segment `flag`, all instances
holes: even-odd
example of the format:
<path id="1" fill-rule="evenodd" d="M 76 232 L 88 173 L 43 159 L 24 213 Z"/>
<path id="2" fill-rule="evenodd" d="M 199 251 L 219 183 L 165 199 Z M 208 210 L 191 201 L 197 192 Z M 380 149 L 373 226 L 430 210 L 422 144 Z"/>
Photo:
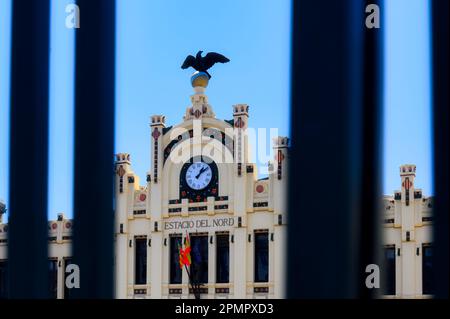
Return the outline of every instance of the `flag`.
<path id="1" fill-rule="evenodd" d="M 189 266 L 191 265 L 191 252 L 190 239 L 188 234 L 186 231 L 186 242 L 184 251 L 186 260 L 186 265 Z"/>
<path id="2" fill-rule="evenodd" d="M 190 244 L 189 237 L 187 234 L 185 248 L 183 249 L 179 242 L 178 244 L 179 254 L 179 262 L 180 268 L 183 268 L 184 265 L 189 266 L 190 266 L 191 262 L 191 258 L 190 253 L 191 249 Z"/>
<path id="3" fill-rule="evenodd" d="M 183 267 L 183 263 L 184 265 L 182 256 L 183 254 L 183 250 L 180 244 L 181 243 L 178 243 L 179 257 L 179 265 L 181 270 Z"/>

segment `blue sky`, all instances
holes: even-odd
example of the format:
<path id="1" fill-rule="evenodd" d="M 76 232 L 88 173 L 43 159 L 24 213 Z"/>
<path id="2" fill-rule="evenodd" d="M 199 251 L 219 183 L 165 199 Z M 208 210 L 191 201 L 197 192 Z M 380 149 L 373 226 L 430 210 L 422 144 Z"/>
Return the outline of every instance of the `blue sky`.
<path id="1" fill-rule="evenodd" d="M 187 54 L 195 54 L 198 50 L 219 52 L 232 59 L 228 65 L 216 65 L 212 70 L 213 77 L 207 90 L 210 102 L 218 118 L 232 119 L 232 104 L 245 103 L 250 104 L 250 126 L 257 128 L 278 128 L 280 135 L 289 135 L 289 98 L 290 0 L 239 0 L 221 1 L 197 0 L 194 7 L 191 2 L 176 0 L 118 0 L 117 37 L 116 143 L 116 151 L 131 153 L 133 169 L 143 179 L 150 165 L 149 117 L 153 114 L 165 114 L 167 125 L 179 124 L 188 105 L 192 90 L 189 80 L 192 70 L 181 70 L 180 65 Z M 429 33 L 428 0 L 397 0 L 387 1 L 385 21 L 388 30 L 386 40 L 386 62 L 384 192 L 391 193 L 399 187 L 398 166 L 403 163 L 416 163 L 418 172 L 416 185 L 423 188 L 426 195 L 431 193 L 430 81 L 429 62 Z M 52 0 L 50 107 L 50 135 L 49 218 L 55 218 L 60 211 L 72 217 L 73 93 L 74 31 L 65 28 L 65 6 L 73 0 Z M 10 16 L 11 0 L 0 0 L 0 154 L 6 154 L 0 157 L 0 198 L 7 199 L 8 121 Z"/>
<path id="2" fill-rule="evenodd" d="M 390 193 L 394 190 L 400 188 L 398 167 L 402 164 L 409 163 L 417 164 L 417 172 L 415 185 L 423 189 L 425 195 L 432 195 L 432 166 L 431 101 L 430 40 L 430 5 L 428 0 L 387 0 L 386 5 L 386 27 L 385 50 L 385 80 L 384 113 L 384 184 L 383 189 L 385 193 Z"/>

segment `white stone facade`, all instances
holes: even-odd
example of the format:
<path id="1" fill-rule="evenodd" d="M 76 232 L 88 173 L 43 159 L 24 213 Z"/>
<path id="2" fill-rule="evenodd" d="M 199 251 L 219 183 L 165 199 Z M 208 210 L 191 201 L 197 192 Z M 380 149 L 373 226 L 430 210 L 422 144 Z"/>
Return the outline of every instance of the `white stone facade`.
<path id="1" fill-rule="evenodd" d="M 157 115 L 151 117 L 149 135 L 151 142 L 151 166 L 143 187 L 138 176 L 133 173 L 130 155 L 122 153 L 116 155 L 116 192 L 115 196 L 116 214 L 115 237 L 115 298 L 194 298 L 193 294 L 189 292 L 189 280 L 186 272 L 183 268 L 181 282 L 176 284 L 170 283 L 170 237 L 175 234 L 184 238 L 189 233 L 191 238 L 200 233 L 208 238 L 208 262 L 207 281 L 202 287 L 202 298 L 284 298 L 284 287 L 286 235 L 286 192 L 288 139 L 284 136 L 273 140 L 274 161 L 267 164 L 272 171 L 267 178 L 258 179 L 257 165 L 249 162 L 249 143 L 246 133 L 249 117 L 249 106 L 244 104 L 233 105 L 232 117 L 229 121 L 216 119 L 203 87 L 195 87 L 191 102 L 180 124 L 169 128 L 165 128 L 165 116 Z M 50 257 L 58 260 L 58 298 L 64 298 L 64 270 L 65 260 L 70 257 L 70 233 L 72 222 L 61 215 L 58 221 L 49 222 Z M 213 179 L 205 190 L 201 190 L 198 195 L 183 184 L 185 161 L 200 154 L 213 161 L 211 165 Z M 216 282 L 216 244 L 218 235 L 227 236 L 229 253 L 228 282 Z M 267 279 L 255 281 L 255 237 L 262 233 L 268 246 Z M 146 283 L 136 283 L 135 246 L 138 239 L 146 239 Z M 6 224 L 0 226 L 0 260 L 6 260 Z M 169 156 L 174 154 L 188 154 L 184 160 Z"/>
<path id="2" fill-rule="evenodd" d="M 283 277 L 285 264 L 286 210 L 285 204 L 286 172 L 286 161 L 288 146 L 287 138 L 277 138 L 274 142 L 274 153 L 280 156 L 279 172 L 270 173 L 268 178 L 259 180 L 256 165 L 248 162 L 249 154 L 248 137 L 244 134 L 248 124 L 248 106 L 243 104 L 233 106 L 233 120 L 227 121 L 216 119 L 203 88 L 196 87 L 191 99 L 192 105 L 188 107 L 182 123 L 169 128 L 165 128 L 165 117 L 161 115 L 151 117 L 150 130 L 152 162 L 145 186 L 140 186 L 139 178 L 133 173 L 129 154 L 118 154 L 116 160 L 117 175 L 116 198 L 116 298 L 194 298 L 189 292 L 189 281 L 186 271 L 182 271 L 182 283 L 170 284 L 170 238 L 174 233 L 185 238 L 187 233 L 194 235 L 200 233 L 208 237 L 208 281 L 203 287 L 202 298 L 282 298 L 284 289 Z M 205 155 L 216 163 L 217 185 L 204 194 L 190 199 L 184 191 L 183 179 L 185 160 L 200 154 Z M 268 282 L 254 282 L 254 234 L 261 231 L 267 232 L 269 251 L 268 271 Z M 216 283 L 216 237 L 217 233 L 229 235 L 229 283 Z M 147 257 L 147 283 L 135 285 L 134 244 L 136 237 L 148 240 Z M 179 162 L 170 155 L 186 154 L 185 159 Z"/>
<path id="3" fill-rule="evenodd" d="M 115 298 L 194 298 L 189 289 L 189 282 L 186 270 L 182 270 L 181 283 L 170 283 L 170 245 L 172 236 L 176 234 L 184 240 L 187 233 L 191 237 L 201 234 L 207 238 L 207 281 L 202 287 L 202 298 L 283 298 L 285 289 L 286 229 L 286 195 L 288 139 L 284 137 L 275 138 L 273 147 L 275 156 L 273 162 L 268 163 L 270 173 L 267 178 L 258 179 L 257 166 L 249 161 L 249 150 L 248 139 L 244 132 L 248 125 L 249 107 L 244 104 L 233 105 L 233 119 L 229 121 L 216 119 L 203 88 L 197 87 L 181 123 L 175 126 L 166 128 L 164 115 L 151 116 L 149 135 L 151 142 L 151 167 L 143 185 L 133 171 L 130 154 L 122 153 L 116 155 L 116 192 L 115 197 L 116 213 L 115 236 Z M 421 190 L 415 187 L 415 165 L 404 165 L 399 168 L 402 188 L 392 196 L 385 196 L 383 201 L 384 227 L 383 238 L 385 247 L 391 250 L 391 266 L 395 267 L 394 277 L 395 288 L 388 298 L 429 298 L 423 287 L 423 251 L 432 244 L 432 197 L 424 198 Z M 71 256 L 70 245 L 71 241 L 72 221 L 60 214 L 57 221 L 49 221 L 49 258 L 58 261 L 56 297 L 64 299 L 64 271 L 67 259 Z M 207 189 L 197 195 L 184 184 L 186 160 L 198 154 L 206 155 L 215 162 L 211 166 L 213 177 Z M 255 280 L 255 259 L 256 235 L 266 233 L 268 244 L 268 271 L 267 280 Z M 229 250 L 228 282 L 217 282 L 217 245 L 219 235 L 227 237 Z M 138 241 L 142 244 L 145 239 L 145 258 L 145 282 L 136 283 L 136 246 Z M 7 225 L 0 222 L 0 266 L 7 261 Z M 177 162 L 177 156 L 190 152 L 184 160 Z"/>
<path id="4" fill-rule="evenodd" d="M 407 164 L 400 167 L 401 186 L 401 190 L 395 191 L 394 196 L 385 196 L 383 201 L 384 203 L 384 226 L 383 237 L 385 247 L 394 249 L 395 255 L 395 292 L 387 298 L 426 298 L 431 297 L 423 288 L 423 276 L 427 274 L 422 270 L 424 253 L 425 249 L 430 248 L 432 243 L 432 228 L 433 222 L 432 209 L 433 201 L 432 197 L 424 197 L 421 189 L 415 187 L 416 166 L 411 164 Z"/>

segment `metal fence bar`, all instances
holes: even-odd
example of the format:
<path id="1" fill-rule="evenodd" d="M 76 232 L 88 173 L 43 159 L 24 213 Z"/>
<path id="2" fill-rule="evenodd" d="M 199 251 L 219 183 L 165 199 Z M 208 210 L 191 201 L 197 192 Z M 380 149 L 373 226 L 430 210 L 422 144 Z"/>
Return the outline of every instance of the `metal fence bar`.
<path id="1" fill-rule="evenodd" d="M 445 0 L 432 0 L 432 7 L 433 74 L 433 106 L 434 140 L 434 190 L 435 194 L 434 211 L 435 216 L 434 233 L 435 252 L 433 258 L 433 263 L 436 270 L 434 273 L 436 292 L 436 298 L 448 298 L 449 286 L 449 215 L 450 211 L 449 206 L 449 103 L 449 65 L 448 61 L 449 53 L 449 1 Z"/>
<path id="2" fill-rule="evenodd" d="M 76 30 L 75 129 L 75 164 L 74 207 L 75 220 L 74 225 L 74 262 L 80 266 L 80 289 L 75 289 L 74 296 L 80 298 L 113 298 L 113 235 L 114 215 L 113 200 L 114 174 L 113 161 L 114 157 L 115 63 L 115 0 L 77 0 L 80 11 L 80 28 Z"/>
<path id="3" fill-rule="evenodd" d="M 377 224 L 362 224 L 376 221 L 374 202 L 378 195 L 379 167 L 379 146 L 380 90 L 377 34 L 371 35 L 365 27 L 365 1 L 346 0 L 334 1 L 302 0 L 293 2 L 291 88 L 291 132 L 292 140 L 290 162 L 288 261 L 288 298 L 338 298 L 371 297 L 370 293 L 363 292 L 360 280 L 365 269 L 365 263 L 373 259 L 376 244 Z M 367 251 L 363 253 L 362 243 L 368 244 Z M 375 183 L 367 188 L 368 181 Z"/>
<path id="4" fill-rule="evenodd" d="M 361 127 L 362 138 L 361 142 L 362 154 L 360 179 L 361 178 L 359 199 L 354 199 L 360 203 L 359 218 L 359 239 L 358 294 L 358 298 L 375 298 L 380 296 L 380 289 L 368 289 L 366 285 L 366 278 L 369 274 L 365 272 L 367 264 L 378 264 L 383 275 L 385 267 L 381 262 L 382 236 L 381 232 L 382 222 L 382 188 L 381 190 L 383 172 L 382 167 L 382 151 L 383 87 L 383 73 L 384 68 L 383 45 L 385 27 L 382 17 L 384 13 L 384 0 L 364 0 L 364 8 L 370 8 L 369 6 L 377 5 L 380 11 L 380 28 L 369 28 L 362 24 L 360 28 L 363 33 L 363 63 L 358 72 L 363 72 L 363 86 L 362 90 L 363 98 L 361 106 L 362 110 Z M 364 18 L 368 15 L 365 11 Z M 385 289 L 383 283 L 381 288 Z"/>
<path id="5" fill-rule="evenodd" d="M 44 298 L 48 296 L 47 263 L 47 211 L 48 159 L 48 130 L 49 28 L 50 0 L 36 0 L 34 1 L 13 1 L 12 10 L 12 33 L 10 117 L 10 145 L 9 210 L 10 214 L 9 221 L 8 255 L 9 263 L 9 289 L 11 298 Z"/>

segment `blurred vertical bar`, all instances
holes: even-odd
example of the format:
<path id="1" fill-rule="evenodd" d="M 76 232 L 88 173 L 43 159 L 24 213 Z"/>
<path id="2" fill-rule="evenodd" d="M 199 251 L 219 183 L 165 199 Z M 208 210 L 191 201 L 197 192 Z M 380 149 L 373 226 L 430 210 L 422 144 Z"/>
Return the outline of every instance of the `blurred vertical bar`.
<path id="1" fill-rule="evenodd" d="M 448 61 L 449 55 L 449 0 L 432 0 L 432 6 L 433 71 L 433 102 L 434 136 L 434 190 L 435 194 L 434 211 L 435 216 L 434 231 L 434 235 L 435 251 L 433 257 L 433 263 L 436 270 L 434 273 L 436 291 L 435 298 L 448 298 L 449 286 L 449 215 L 450 211 L 449 206 L 449 107 L 449 65 Z"/>
<path id="2" fill-rule="evenodd" d="M 383 73 L 384 67 L 383 46 L 385 25 L 383 21 L 384 11 L 383 0 L 364 0 L 365 18 L 366 18 L 374 5 L 378 6 L 380 14 L 379 18 L 380 28 L 374 28 L 362 27 L 364 33 L 363 46 L 363 64 L 359 72 L 363 72 L 363 103 L 360 107 L 362 108 L 362 137 L 361 145 L 362 149 L 360 199 L 354 199 L 360 202 L 359 221 L 359 240 L 358 297 L 366 299 L 379 297 L 380 289 L 368 289 L 366 285 L 366 278 L 369 274 L 365 272 L 366 266 L 372 264 L 380 265 L 381 275 L 385 266 L 381 264 L 382 240 L 381 236 L 382 218 L 382 192 L 381 188 L 383 171 L 381 166 L 382 160 L 382 127 L 381 123 L 383 118 Z M 381 283 L 381 288 L 385 287 Z"/>
<path id="3" fill-rule="evenodd" d="M 376 261 L 375 248 L 377 244 L 377 201 L 382 199 L 379 192 L 380 125 L 380 90 L 379 29 L 367 30 L 365 24 L 365 0 L 344 0 L 334 1 L 301 0 L 293 1 L 291 87 L 291 129 L 292 143 L 290 164 L 288 259 L 288 298 L 343 298 L 372 297 L 372 293 L 364 291 L 365 266 Z"/>
<path id="4" fill-rule="evenodd" d="M 50 7 L 49 0 L 35 0 L 33 1 L 13 1 L 12 16 L 11 81 L 10 126 L 10 170 L 9 185 L 10 189 L 9 202 L 9 242 L 8 249 L 10 298 L 46 298 L 48 295 L 47 214 L 48 158 L 48 117 L 49 43 Z"/>
<path id="5" fill-rule="evenodd" d="M 116 8 L 114 0 L 77 0 L 80 12 L 80 28 L 76 30 L 75 127 L 75 136 L 74 213 L 75 217 L 74 228 L 74 263 L 80 266 L 80 288 L 74 291 L 75 298 L 113 298 L 113 224 L 114 220 L 113 201 L 113 175 L 115 91 L 115 12 Z"/>

